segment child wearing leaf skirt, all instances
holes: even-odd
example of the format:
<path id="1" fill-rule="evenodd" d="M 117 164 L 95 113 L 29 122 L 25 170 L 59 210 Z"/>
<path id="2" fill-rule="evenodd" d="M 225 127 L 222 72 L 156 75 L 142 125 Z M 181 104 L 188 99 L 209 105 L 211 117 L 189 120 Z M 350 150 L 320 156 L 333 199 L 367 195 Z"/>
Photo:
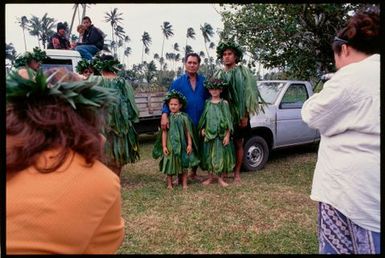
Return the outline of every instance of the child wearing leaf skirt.
<path id="1" fill-rule="evenodd" d="M 199 165 L 199 159 L 197 155 L 197 141 L 192 124 L 191 120 L 186 113 L 180 111 L 186 104 L 186 98 L 179 92 L 175 90 L 171 90 L 166 96 L 165 101 L 169 107 L 170 111 L 169 121 L 170 125 L 168 129 L 160 132 L 154 146 L 152 156 L 156 159 L 161 157 L 159 165 L 160 171 L 167 175 L 167 189 L 173 189 L 173 176 L 181 177 L 183 190 L 187 190 L 187 169 Z"/>
<path id="2" fill-rule="evenodd" d="M 225 173 L 232 172 L 235 165 L 235 151 L 233 143 L 230 139 L 233 128 L 232 118 L 228 102 L 220 97 L 221 92 L 228 84 L 222 80 L 218 79 L 212 79 L 205 82 L 205 86 L 209 91 L 211 98 L 205 102 L 205 107 L 199 122 L 198 127 L 201 135 L 204 139 L 203 144 L 203 149 L 201 161 L 201 169 L 209 171 L 209 177 L 201 184 L 206 185 L 211 183 L 214 179 L 218 179 L 218 183 L 223 187 L 229 186 L 224 179 Z"/>

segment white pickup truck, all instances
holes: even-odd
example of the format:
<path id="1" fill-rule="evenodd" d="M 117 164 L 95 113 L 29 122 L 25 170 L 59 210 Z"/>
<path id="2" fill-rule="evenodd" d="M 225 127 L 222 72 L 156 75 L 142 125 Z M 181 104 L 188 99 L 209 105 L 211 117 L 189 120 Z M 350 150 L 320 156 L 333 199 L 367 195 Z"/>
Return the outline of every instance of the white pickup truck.
<path id="1" fill-rule="evenodd" d="M 319 141 L 320 136 L 318 131 L 310 128 L 303 121 L 301 117 L 301 109 L 303 104 L 313 93 L 312 85 L 307 81 L 279 80 L 273 81 L 259 81 L 257 85 L 263 99 L 267 102 L 267 106 L 264 108 L 265 112 L 255 115 L 250 118 L 251 134 L 246 137 L 244 147 L 245 153 L 243 163 L 244 169 L 249 170 L 258 170 L 263 168 L 268 159 L 270 151 L 278 148 L 313 143 Z"/>
<path id="2" fill-rule="evenodd" d="M 135 101 L 138 107 L 139 111 L 139 123 L 134 124 L 136 131 L 140 133 L 156 132 L 160 123 L 161 111 L 163 103 L 163 99 L 166 93 L 167 92 L 143 92 L 139 93 L 135 93 Z M 52 67 L 63 67 L 71 71 L 76 72 L 77 63 L 82 59 L 78 51 L 70 50 L 46 49 L 45 51 L 48 57 L 42 64 L 43 71 Z"/>

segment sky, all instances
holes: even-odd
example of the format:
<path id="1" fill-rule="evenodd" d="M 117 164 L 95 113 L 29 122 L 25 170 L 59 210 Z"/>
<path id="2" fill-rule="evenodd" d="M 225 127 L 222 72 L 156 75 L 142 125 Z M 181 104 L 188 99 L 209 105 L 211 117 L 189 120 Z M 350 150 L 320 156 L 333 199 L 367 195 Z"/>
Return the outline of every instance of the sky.
<path id="1" fill-rule="evenodd" d="M 118 12 L 123 13 L 121 25 L 131 40 L 128 44 L 132 51 L 128 61 L 130 67 L 134 64 L 141 63 L 142 47 L 141 37 L 144 31 L 147 31 L 152 39 L 149 55 L 144 55 L 146 61 L 151 61 L 155 53 L 161 54 L 163 35 L 161 31 L 161 26 L 165 20 L 170 22 L 173 28 L 174 35 L 165 41 L 164 54 L 172 51 L 174 43 L 178 43 L 182 52 L 186 42 L 186 32 L 188 27 L 193 27 L 196 34 L 196 39 L 189 39 L 188 44 L 191 45 L 195 52 L 205 51 L 204 40 L 200 30 L 200 26 L 207 22 L 213 27 L 215 34 L 211 40 L 217 45 L 219 40 L 218 31 L 224 29 L 219 12 L 221 8 L 218 4 L 98 4 L 91 4 L 87 10 L 86 15 L 90 17 L 94 25 L 102 30 L 107 35 L 106 39 L 111 39 L 111 27 L 109 23 L 104 22 L 105 18 L 107 12 L 111 12 L 114 8 L 118 8 Z M 74 4 L 53 4 L 5 4 L 6 22 L 6 43 L 13 43 L 18 55 L 24 52 L 24 47 L 22 29 L 17 23 L 17 19 L 24 15 L 29 19 L 33 15 L 40 18 L 46 13 L 57 22 L 66 22 L 70 25 L 73 13 L 73 8 Z M 36 37 L 32 37 L 26 30 L 27 51 L 32 51 L 33 47 L 38 45 Z M 77 14 L 74 24 L 75 29 L 80 22 Z M 209 50 L 210 56 L 216 57 L 215 50 Z M 72 29 L 72 34 L 77 34 L 76 30 Z"/>

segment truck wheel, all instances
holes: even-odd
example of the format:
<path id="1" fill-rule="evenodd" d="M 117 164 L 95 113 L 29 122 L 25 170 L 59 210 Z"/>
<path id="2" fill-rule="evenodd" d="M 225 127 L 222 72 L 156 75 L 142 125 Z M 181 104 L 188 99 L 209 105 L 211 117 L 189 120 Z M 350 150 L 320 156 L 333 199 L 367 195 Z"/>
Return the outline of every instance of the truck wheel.
<path id="1" fill-rule="evenodd" d="M 262 169 L 266 163 L 268 159 L 269 153 L 269 149 L 265 139 L 259 136 L 254 136 L 247 140 L 246 144 L 245 144 L 244 148 L 243 167 L 248 171 L 254 171 Z"/>

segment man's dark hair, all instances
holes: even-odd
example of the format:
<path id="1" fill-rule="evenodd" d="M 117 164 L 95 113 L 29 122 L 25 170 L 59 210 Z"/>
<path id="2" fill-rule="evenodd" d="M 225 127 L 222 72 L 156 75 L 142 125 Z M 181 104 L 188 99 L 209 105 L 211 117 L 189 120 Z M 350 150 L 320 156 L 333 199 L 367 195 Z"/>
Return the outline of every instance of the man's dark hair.
<path id="1" fill-rule="evenodd" d="M 84 16 L 82 19 L 82 21 L 87 19 L 90 23 L 92 23 L 91 19 L 87 16 Z"/>
<path id="2" fill-rule="evenodd" d="M 199 65 L 201 63 L 201 59 L 199 55 L 196 53 L 189 53 L 187 54 L 186 54 L 184 62 L 187 63 L 188 57 L 192 56 L 197 58 L 198 60 Z"/>

